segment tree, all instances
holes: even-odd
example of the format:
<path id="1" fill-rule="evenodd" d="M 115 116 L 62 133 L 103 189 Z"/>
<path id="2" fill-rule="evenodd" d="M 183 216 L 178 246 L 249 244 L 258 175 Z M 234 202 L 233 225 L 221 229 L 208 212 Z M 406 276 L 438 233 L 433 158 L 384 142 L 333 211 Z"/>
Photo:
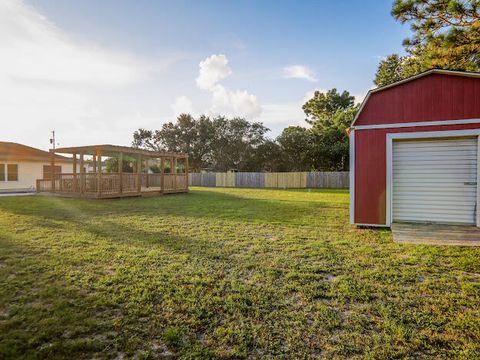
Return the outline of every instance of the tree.
<path id="1" fill-rule="evenodd" d="M 457 0 L 395 0 L 392 9 L 392 16 L 397 20 L 403 23 L 411 22 L 411 28 L 414 34 L 411 38 L 405 40 L 404 44 L 408 52 L 417 58 L 421 65 L 422 70 L 433 68 L 440 68 L 456 70 L 476 71 L 480 70 L 480 0 L 465 1 Z"/>
<path id="2" fill-rule="evenodd" d="M 212 161 L 211 146 L 210 142 L 214 139 L 214 130 L 212 122 L 208 117 L 202 116 L 195 120 L 191 115 L 185 114 L 180 114 L 175 123 L 171 122 L 163 124 L 161 129 L 153 130 L 138 129 L 133 135 L 133 146 L 158 151 L 184 152 L 189 154 L 189 161 L 190 167 L 194 170 L 199 170 L 206 167 L 209 167 Z"/>
<path id="3" fill-rule="evenodd" d="M 248 170 L 261 170 L 263 165 L 253 160 L 261 158 L 256 156 L 256 152 L 267 140 L 264 135 L 270 130 L 258 122 L 249 122 L 241 118 L 228 119 L 220 116 L 212 119 L 206 116 L 201 116 L 196 119 L 187 114 L 181 114 L 175 122 L 169 122 L 162 125 L 161 129 L 153 130 L 138 129 L 133 136 L 133 146 L 149 149 L 188 153 L 190 166 L 193 171 L 197 171 L 207 168 L 222 171 L 231 169 Z"/>
<path id="4" fill-rule="evenodd" d="M 349 169 L 349 139 L 346 130 L 350 125 L 359 109 L 359 104 L 344 110 L 339 109 L 332 115 L 331 126 L 325 129 L 314 126 L 312 130 L 315 136 L 315 143 L 317 144 L 314 155 L 316 168 L 321 170 L 336 171 L 344 171 Z"/>
<path id="5" fill-rule="evenodd" d="M 123 161 L 122 172 L 127 173 L 133 173 L 134 171 L 134 167 L 136 164 L 137 159 L 133 157 L 127 156 L 124 155 Z M 106 168 L 106 172 L 110 173 L 115 172 L 119 172 L 118 162 L 118 158 L 116 157 L 108 157 L 105 161 Z"/>
<path id="6" fill-rule="evenodd" d="M 311 169 L 313 165 L 313 156 L 312 158 L 314 143 L 314 137 L 311 130 L 300 126 L 290 126 L 282 130 L 284 131 L 276 139 L 282 151 L 282 165 L 290 171 L 306 171 Z"/>
<path id="7" fill-rule="evenodd" d="M 433 68 L 469 71 L 480 71 L 480 0 L 465 1 L 455 0 L 395 0 L 392 9 L 392 16 L 402 23 L 410 23 L 414 35 L 410 38 L 405 39 L 403 43 L 409 55 L 401 57 L 395 54 L 388 56 L 386 60 L 380 62 L 374 82 L 378 86 L 383 86 Z"/>
<path id="8" fill-rule="evenodd" d="M 275 141 L 270 139 L 266 139 L 264 143 L 260 144 L 252 154 L 252 156 L 247 160 L 246 168 L 251 169 L 255 171 L 266 171 L 270 172 L 287 171 L 292 171 L 287 166 L 285 162 L 284 152 L 279 144 Z"/>
<path id="9" fill-rule="evenodd" d="M 319 91 L 315 91 L 313 97 L 304 104 L 302 108 L 307 117 L 306 122 L 312 125 L 314 124 L 317 126 L 328 127 L 332 115 L 338 110 L 344 110 L 354 105 L 354 97 L 350 95 L 348 91 L 343 91 L 340 95 L 335 88 L 330 90 L 325 93 Z"/>
<path id="10" fill-rule="evenodd" d="M 312 165 L 315 169 L 322 170 L 348 170 L 349 147 L 348 145 L 349 141 L 345 130 L 350 126 L 359 107 L 354 105 L 354 97 L 347 91 L 343 91 L 340 95 L 335 88 L 324 93 L 316 91 L 313 98 L 307 101 L 303 107 L 305 113 L 310 118 L 312 139 L 313 144 L 312 149 Z"/>
<path id="11" fill-rule="evenodd" d="M 380 62 L 374 80 L 374 84 L 379 87 L 388 85 L 414 75 L 422 71 L 420 65 L 416 59 L 416 57 L 410 56 L 400 56 L 397 54 L 391 54 L 385 59 Z"/>
<path id="12" fill-rule="evenodd" d="M 165 150 L 160 148 L 158 144 L 155 143 L 155 138 L 154 133 L 153 131 L 140 128 L 136 131 L 134 132 L 132 146 L 135 147 L 139 148 L 143 148 L 154 151 L 160 151 Z"/>
<path id="13" fill-rule="evenodd" d="M 395 0 L 392 9 L 392 16 L 397 20 L 403 23 L 410 23 L 413 34 L 412 38 L 405 39 L 403 43 L 407 51 L 407 56 L 400 57 L 396 54 L 389 55 L 386 59 L 381 61 L 378 67 L 374 82 L 378 86 L 383 86 L 433 68 L 469 71 L 480 71 L 480 0 L 465 1 L 453 0 Z"/>
<path id="14" fill-rule="evenodd" d="M 402 66 L 403 58 L 396 54 L 391 54 L 385 59 L 380 61 L 374 80 L 374 84 L 379 87 L 384 86 L 389 84 L 403 79 L 402 72 Z"/>

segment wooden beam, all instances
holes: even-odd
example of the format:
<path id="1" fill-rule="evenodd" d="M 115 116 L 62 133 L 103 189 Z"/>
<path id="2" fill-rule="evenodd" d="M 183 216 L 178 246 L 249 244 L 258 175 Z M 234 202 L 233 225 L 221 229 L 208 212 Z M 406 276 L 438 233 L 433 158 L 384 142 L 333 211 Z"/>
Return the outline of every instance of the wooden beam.
<path id="1" fill-rule="evenodd" d="M 97 156 L 97 196 L 100 197 L 102 192 L 102 156 L 103 155 L 99 154 Z"/>
<path id="2" fill-rule="evenodd" d="M 97 157 L 95 153 L 93 156 L 93 173 L 97 173 Z"/>
<path id="3" fill-rule="evenodd" d="M 77 191 L 77 154 L 73 154 L 73 192 L 76 193 Z"/>
<path id="4" fill-rule="evenodd" d="M 137 192 L 140 193 L 141 193 L 141 164 L 142 158 L 140 154 L 137 158 Z"/>
<path id="5" fill-rule="evenodd" d="M 108 156 L 122 152 L 126 155 L 141 155 L 145 157 L 175 156 L 182 156 L 185 154 L 179 153 L 172 153 L 156 151 L 152 151 L 143 149 L 121 146 L 104 144 L 102 145 L 95 145 L 75 147 L 69 147 L 57 148 L 55 152 L 58 153 L 64 153 L 69 154 L 78 153 L 82 152 L 87 155 L 93 155 L 100 152 L 104 155 Z"/>
<path id="6" fill-rule="evenodd" d="M 55 193 L 55 153 L 52 149 L 52 151 L 50 151 L 51 157 L 51 189 L 52 193 Z"/>
<path id="7" fill-rule="evenodd" d="M 163 193 L 164 189 L 164 176 L 165 172 L 164 163 L 164 157 L 161 157 L 161 190 Z"/>
<path id="8" fill-rule="evenodd" d="M 84 154 L 82 153 L 80 153 L 80 193 L 83 194 L 85 190 L 85 175 L 84 158 Z"/>
<path id="9" fill-rule="evenodd" d="M 118 160 L 118 164 L 119 182 L 119 192 L 122 193 L 123 193 L 123 154 L 122 151 L 119 155 Z"/>
<path id="10" fill-rule="evenodd" d="M 149 167 L 149 160 L 148 158 L 144 160 L 145 162 L 145 170 L 146 184 L 146 188 L 149 188 L 149 171 L 148 173 Z"/>
<path id="11" fill-rule="evenodd" d="M 173 180 L 173 186 L 176 191 L 177 187 L 177 159 L 175 156 L 173 159 L 172 157 L 172 161 L 173 175 L 174 173 Z"/>
<path id="12" fill-rule="evenodd" d="M 186 188 L 188 191 L 189 187 L 189 183 L 188 178 L 189 180 L 188 176 L 189 166 L 188 157 L 185 157 L 185 175 L 186 179 L 185 177 Z"/>

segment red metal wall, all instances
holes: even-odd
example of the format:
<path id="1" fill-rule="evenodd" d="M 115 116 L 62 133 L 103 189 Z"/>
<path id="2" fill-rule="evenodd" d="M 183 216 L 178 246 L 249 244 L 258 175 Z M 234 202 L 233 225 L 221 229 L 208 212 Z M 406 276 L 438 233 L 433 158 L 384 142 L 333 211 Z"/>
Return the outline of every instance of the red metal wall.
<path id="1" fill-rule="evenodd" d="M 480 78 L 476 78 L 454 75 L 437 74 L 433 73 L 424 77 L 377 92 L 372 93 L 354 125 L 363 125 L 410 122 L 480 118 Z"/>
<path id="2" fill-rule="evenodd" d="M 355 223 L 360 224 L 371 224 L 382 225 L 386 224 L 386 133 L 409 132 L 438 131 L 455 130 L 476 129 L 480 128 L 480 124 L 466 124 L 464 125 L 432 126 L 399 128 L 387 129 L 355 130 Z"/>

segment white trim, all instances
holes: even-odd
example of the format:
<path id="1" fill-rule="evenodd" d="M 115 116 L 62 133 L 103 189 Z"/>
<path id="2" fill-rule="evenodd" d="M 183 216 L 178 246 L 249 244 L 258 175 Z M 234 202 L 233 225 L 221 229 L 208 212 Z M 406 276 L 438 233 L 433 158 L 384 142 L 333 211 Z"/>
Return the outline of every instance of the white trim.
<path id="1" fill-rule="evenodd" d="M 368 101 L 373 90 L 372 89 L 368 91 L 367 94 L 363 100 L 358 111 L 355 116 L 352 122 L 350 127 L 352 128 L 355 126 L 355 122 L 356 122 L 359 116 L 363 110 L 365 106 Z"/>
<path id="2" fill-rule="evenodd" d="M 393 179 L 392 168 L 393 159 L 392 161 L 393 153 L 393 138 L 390 136 L 393 134 L 387 134 L 386 149 L 386 160 L 387 158 L 386 167 L 386 209 L 386 226 L 391 227 L 392 217 L 392 181 Z"/>
<path id="3" fill-rule="evenodd" d="M 480 152 L 480 136 L 478 136 L 477 139 L 477 190 L 476 209 L 475 207 L 476 215 L 476 226 L 480 228 L 480 208 L 479 210 L 480 202 Z"/>
<path id="4" fill-rule="evenodd" d="M 383 224 L 370 224 L 360 223 L 356 223 L 358 224 L 354 224 L 358 227 L 374 227 L 383 228 L 387 228 L 390 226 Z"/>
<path id="5" fill-rule="evenodd" d="M 393 133 L 388 133 L 386 138 L 397 139 L 407 139 L 426 138 L 449 137 L 474 136 L 480 135 L 480 129 L 473 129 L 469 130 L 455 130 L 435 131 L 415 132 Z"/>
<path id="6" fill-rule="evenodd" d="M 432 69 L 427 71 L 426 71 L 410 77 L 393 83 L 388 85 L 376 88 L 369 90 L 361 105 L 359 110 L 356 115 L 351 125 L 353 127 L 369 98 L 371 94 L 397 86 L 417 79 L 431 74 L 439 74 L 459 76 L 467 77 L 480 78 L 480 72 L 469 72 L 448 70 L 438 69 Z"/>
<path id="7" fill-rule="evenodd" d="M 349 162 L 349 174 L 350 180 L 349 178 L 350 198 L 350 224 L 354 224 L 355 222 L 355 165 L 355 131 L 353 128 L 350 133 L 349 141 L 350 139 L 349 148 L 350 153 Z"/>
<path id="8" fill-rule="evenodd" d="M 378 129 L 395 128 L 413 127 L 434 126 L 458 125 L 467 124 L 480 124 L 480 118 L 474 118 L 472 119 L 449 120 L 431 121 L 415 122 L 399 123 L 383 124 L 365 125 L 361 125 L 352 127 L 353 129 L 358 130 Z"/>
<path id="9" fill-rule="evenodd" d="M 393 157 L 392 159 L 393 139 L 411 139 L 432 138 L 451 137 L 474 136 L 480 137 L 480 129 L 474 129 L 472 130 L 461 130 L 441 131 L 419 132 L 391 133 L 387 133 L 386 150 L 386 178 L 387 182 L 386 191 L 386 226 L 390 227 L 392 220 L 392 182 L 393 178 L 392 167 Z M 479 205 L 479 196 L 477 191 L 477 209 Z M 478 177 L 477 179 L 477 188 L 478 186 Z M 477 227 L 478 225 L 478 219 L 477 221 Z"/>

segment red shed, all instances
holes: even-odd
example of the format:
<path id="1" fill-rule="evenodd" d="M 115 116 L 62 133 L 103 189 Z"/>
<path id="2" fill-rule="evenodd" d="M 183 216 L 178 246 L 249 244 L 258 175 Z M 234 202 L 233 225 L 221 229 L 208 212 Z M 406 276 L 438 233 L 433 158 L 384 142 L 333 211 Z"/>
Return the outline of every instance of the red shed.
<path id="1" fill-rule="evenodd" d="M 390 226 L 392 222 L 431 222 L 464 224 L 480 226 L 480 217 L 478 210 L 480 195 L 477 180 L 479 176 L 480 94 L 480 73 L 439 70 L 435 69 L 369 92 L 352 124 L 350 138 L 350 220 L 352 224 L 370 226 Z"/>

